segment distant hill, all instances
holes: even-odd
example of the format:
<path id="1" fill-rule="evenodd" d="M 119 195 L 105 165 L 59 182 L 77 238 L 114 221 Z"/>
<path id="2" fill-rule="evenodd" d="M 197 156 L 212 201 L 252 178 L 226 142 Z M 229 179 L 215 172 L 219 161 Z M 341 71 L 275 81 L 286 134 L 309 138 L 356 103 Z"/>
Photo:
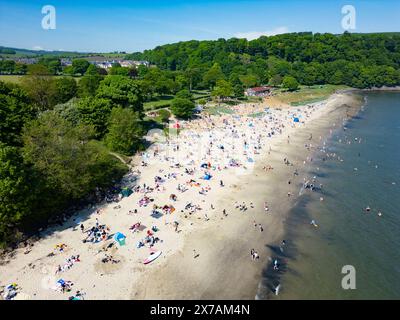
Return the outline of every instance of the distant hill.
<path id="1" fill-rule="evenodd" d="M 17 48 L 8 47 L 0 46 L 0 56 L 7 58 L 31 58 L 45 56 L 54 56 L 62 58 L 70 58 L 79 57 L 79 58 L 95 56 L 110 57 L 115 57 L 113 58 L 121 57 L 125 57 L 127 53 L 123 52 L 102 53 L 90 52 L 66 51 L 57 51 L 37 50 Z"/>

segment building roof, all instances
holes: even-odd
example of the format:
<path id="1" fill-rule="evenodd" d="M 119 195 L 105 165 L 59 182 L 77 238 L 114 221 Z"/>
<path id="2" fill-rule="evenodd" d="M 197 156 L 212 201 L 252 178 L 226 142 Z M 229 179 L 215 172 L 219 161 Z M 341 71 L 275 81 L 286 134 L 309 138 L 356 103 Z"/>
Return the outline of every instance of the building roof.
<path id="1" fill-rule="evenodd" d="M 251 90 L 255 92 L 263 92 L 271 89 L 272 88 L 268 86 L 264 86 L 262 87 L 258 87 L 250 88 L 247 90 Z"/>

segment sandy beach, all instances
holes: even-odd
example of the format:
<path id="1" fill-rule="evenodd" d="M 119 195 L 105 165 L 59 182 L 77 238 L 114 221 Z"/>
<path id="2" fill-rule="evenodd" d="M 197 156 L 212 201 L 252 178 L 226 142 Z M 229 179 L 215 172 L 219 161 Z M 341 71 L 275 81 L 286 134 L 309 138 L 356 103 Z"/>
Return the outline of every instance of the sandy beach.
<path id="1" fill-rule="evenodd" d="M 151 132 L 148 138 L 154 142 L 149 149 L 134 159 L 135 164 L 124 184 L 132 189 L 133 193 L 117 202 L 104 203 L 77 213 L 62 226 L 53 227 L 41 233 L 41 237 L 30 249 L 20 248 L 2 258 L 0 265 L 0 288 L 13 283 L 17 284 L 17 299 L 67 299 L 72 296 L 93 300 L 98 299 L 255 299 L 262 274 L 268 265 L 272 265 L 275 258 L 271 246 L 279 246 L 284 238 L 285 221 L 305 178 L 305 173 L 315 148 L 323 143 L 324 137 L 331 129 L 340 127 L 342 119 L 348 112 L 345 106 L 351 105 L 352 96 L 348 94 L 335 94 L 327 100 L 305 106 L 275 108 L 267 103 L 233 106 L 234 113 L 214 116 L 203 115 L 190 122 L 180 122 L 181 130 L 177 137 L 171 133 L 168 140 L 159 132 Z M 125 236 L 125 245 L 121 245 L 113 239 L 118 231 Z M 105 240 L 92 233 L 100 226 L 104 226 Z M 161 251 L 161 255 L 149 264 L 144 264 L 145 259 Z M 59 279 L 69 284 L 70 290 L 61 291 Z M 254 248 L 259 259 L 253 259 L 250 253 Z"/>

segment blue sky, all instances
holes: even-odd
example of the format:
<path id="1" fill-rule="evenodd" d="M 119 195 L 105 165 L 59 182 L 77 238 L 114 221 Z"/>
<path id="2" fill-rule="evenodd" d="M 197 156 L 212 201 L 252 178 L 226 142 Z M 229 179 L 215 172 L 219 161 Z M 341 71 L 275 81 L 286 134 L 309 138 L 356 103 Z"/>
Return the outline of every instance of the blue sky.
<path id="1" fill-rule="evenodd" d="M 400 31 L 400 0 L 349 0 L 345 1 L 333 0 L 255 0 L 251 1 L 237 0 L 193 0 L 189 1 L 177 0 L 130 0 L 79 0 L 0 0 L 0 45 L 20 48 L 96 52 L 126 51 L 130 52 L 153 48 L 158 45 L 194 39 L 199 40 L 238 37 L 254 38 L 262 34 L 270 35 L 278 33 L 306 31 L 340 33 L 344 31 L 341 25 L 342 16 L 341 9 L 344 5 L 351 4 L 356 8 L 356 32 L 379 32 Z M 56 10 L 56 30 L 44 30 L 41 26 L 43 15 L 40 11 L 44 5 L 53 5 Z"/>

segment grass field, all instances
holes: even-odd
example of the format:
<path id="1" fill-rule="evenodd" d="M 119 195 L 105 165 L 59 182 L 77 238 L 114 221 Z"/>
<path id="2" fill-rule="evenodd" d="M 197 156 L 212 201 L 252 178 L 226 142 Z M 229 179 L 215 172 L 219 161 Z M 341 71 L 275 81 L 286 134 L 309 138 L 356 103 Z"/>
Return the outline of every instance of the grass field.
<path id="1" fill-rule="evenodd" d="M 161 95 L 163 96 L 158 96 L 154 98 L 150 101 L 144 103 L 144 110 L 147 111 L 153 111 L 170 107 L 171 103 L 175 96 L 171 95 Z M 197 101 L 201 99 L 208 99 L 210 96 L 210 91 L 206 90 L 197 90 L 192 92 L 194 100 Z"/>
<path id="2" fill-rule="evenodd" d="M 22 78 L 26 76 L 24 75 L 0 75 L 0 81 L 14 83 L 20 83 L 21 79 L 24 79 Z M 73 77 L 78 83 L 81 77 Z M 65 76 L 53 76 L 53 77 L 58 78 L 63 77 Z M 64 77 L 72 77 L 70 76 L 66 76 Z"/>
<path id="3" fill-rule="evenodd" d="M 221 105 L 223 106 L 212 106 L 208 107 L 203 111 L 211 115 L 226 114 L 231 114 L 235 113 L 234 110 L 230 109 L 229 107 L 225 106 Z"/>
<path id="4" fill-rule="evenodd" d="M 164 96 L 159 96 L 155 98 L 151 101 L 145 102 L 143 105 L 145 111 L 151 111 L 169 107 L 174 97 L 175 96 L 169 95 L 162 95 Z"/>
<path id="5" fill-rule="evenodd" d="M 349 87 L 342 85 L 316 85 L 311 87 L 305 86 L 301 86 L 299 90 L 292 92 L 287 92 L 278 88 L 276 97 L 284 103 L 289 104 L 293 106 L 302 105 L 316 102 L 324 100 L 328 98 L 333 93 L 338 90 L 348 89 Z"/>

